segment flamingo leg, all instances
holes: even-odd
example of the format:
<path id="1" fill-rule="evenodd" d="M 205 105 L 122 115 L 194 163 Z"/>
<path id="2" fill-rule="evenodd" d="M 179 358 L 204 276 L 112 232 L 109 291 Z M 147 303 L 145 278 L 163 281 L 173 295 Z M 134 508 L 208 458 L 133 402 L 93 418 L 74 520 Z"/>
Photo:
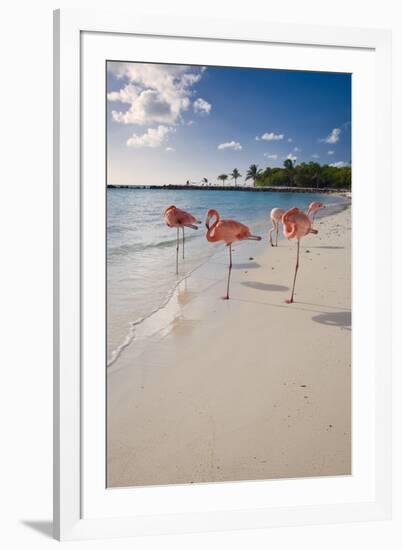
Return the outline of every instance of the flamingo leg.
<path id="1" fill-rule="evenodd" d="M 179 246 L 179 229 L 177 226 L 177 235 L 176 252 L 176 276 L 178 273 L 178 264 Z"/>
<path id="2" fill-rule="evenodd" d="M 300 243 L 300 239 L 298 239 L 297 242 L 297 258 L 296 263 L 294 276 L 292 290 L 290 299 L 286 300 L 286 303 L 293 303 L 294 294 L 296 278 L 297 273 L 299 265 L 299 261 Z"/>
<path id="3" fill-rule="evenodd" d="M 272 227 L 270 231 L 269 232 L 269 238 L 271 247 L 273 247 L 274 246 L 272 238 L 272 234 L 275 229 L 275 222 L 274 220 L 270 220 L 272 221 Z"/>
<path id="4" fill-rule="evenodd" d="M 279 224 L 277 221 L 276 230 L 276 248 L 278 245 L 278 234 L 279 228 Z"/>
<path id="5" fill-rule="evenodd" d="M 232 266 L 232 251 L 231 244 L 229 244 L 229 267 L 228 271 L 227 288 L 227 295 L 223 298 L 228 300 L 229 298 L 229 289 L 230 281 Z"/>
<path id="6" fill-rule="evenodd" d="M 182 241 L 183 245 L 182 250 L 182 254 L 183 260 L 185 256 L 184 253 L 185 238 L 184 231 L 184 225 L 182 228 L 183 239 Z"/>

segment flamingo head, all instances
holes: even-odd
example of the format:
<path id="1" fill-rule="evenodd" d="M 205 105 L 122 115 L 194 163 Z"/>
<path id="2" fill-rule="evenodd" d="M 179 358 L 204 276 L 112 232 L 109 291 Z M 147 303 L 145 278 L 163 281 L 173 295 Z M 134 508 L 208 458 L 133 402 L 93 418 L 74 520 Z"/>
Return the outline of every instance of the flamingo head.
<path id="1" fill-rule="evenodd" d="M 308 207 L 308 214 L 312 214 L 316 212 L 318 210 L 322 208 L 325 208 L 325 204 L 321 202 L 315 201 L 313 202 L 311 202 Z"/>
<path id="2" fill-rule="evenodd" d="M 219 214 L 215 209 L 212 209 L 208 210 L 205 222 L 205 225 L 208 230 L 210 229 L 210 219 L 214 217 L 216 217 L 216 221 L 220 220 L 219 219 Z"/>

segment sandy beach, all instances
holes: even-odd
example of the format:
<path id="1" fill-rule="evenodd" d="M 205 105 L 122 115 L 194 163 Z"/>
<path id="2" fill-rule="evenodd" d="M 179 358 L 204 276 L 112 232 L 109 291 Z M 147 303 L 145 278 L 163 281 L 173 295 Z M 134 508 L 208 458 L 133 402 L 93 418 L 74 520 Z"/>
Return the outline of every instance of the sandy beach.
<path id="1" fill-rule="evenodd" d="M 351 474 L 351 210 L 349 206 L 342 211 L 315 221 L 319 235 L 310 235 L 301 240 L 301 257 L 294 304 L 287 305 L 284 300 L 289 296 L 296 256 L 296 242 L 281 239 L 277 248 L 270 248 L 267 236 L 270 225 L 267 219 L 266 232 L 261 242 L 242 242 L 233 247 L 233 265 L 230 301 L 223 301 L 227 274 L 227 251 L 224 246 L 208 261 L 181 282 L 166 305 L 137 326 L 131 342 L 107 372 L 107 486 L 113 487 L 338 475 Z"/>

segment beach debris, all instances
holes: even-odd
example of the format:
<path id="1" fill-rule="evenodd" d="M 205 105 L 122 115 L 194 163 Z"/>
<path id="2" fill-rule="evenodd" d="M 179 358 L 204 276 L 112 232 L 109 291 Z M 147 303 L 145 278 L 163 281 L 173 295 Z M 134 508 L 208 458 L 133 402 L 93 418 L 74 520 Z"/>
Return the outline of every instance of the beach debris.
<path id="1" fill-rule="evenodd" d="M 251 261 L 255 259 L 253 257 L 249 257 L 250 262 Z"/>
<path id="2" fill-rule="evenodd" d="M 310 251 L 311 250 L 307 249 L 306 248 L 305 253 L 310 253 Z"/>

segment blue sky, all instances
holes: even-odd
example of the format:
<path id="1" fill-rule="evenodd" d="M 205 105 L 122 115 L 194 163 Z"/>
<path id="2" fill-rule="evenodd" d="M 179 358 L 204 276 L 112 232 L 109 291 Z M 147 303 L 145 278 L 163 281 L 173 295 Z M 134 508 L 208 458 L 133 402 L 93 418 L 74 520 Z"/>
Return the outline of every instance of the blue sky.
<path id="1" fill-rule="evenodd" d="M 313 161 L 341 166 L 351 162 L 351 74 L 222 67 L 206 67 L 109 62 L 107 85 L 108 127 L 108 184 L 183 184 L 188 180 L 196 182 L 205 177 L 213 183 L 219 174 L 229 173 L 236 167 L 244 176 L 249 165 L 255 162 L 260 168 L 282 166 L 285 158 L 292 158 L 296 163 Z M 245 183 L 242 177 L 237 183 Z"/>

